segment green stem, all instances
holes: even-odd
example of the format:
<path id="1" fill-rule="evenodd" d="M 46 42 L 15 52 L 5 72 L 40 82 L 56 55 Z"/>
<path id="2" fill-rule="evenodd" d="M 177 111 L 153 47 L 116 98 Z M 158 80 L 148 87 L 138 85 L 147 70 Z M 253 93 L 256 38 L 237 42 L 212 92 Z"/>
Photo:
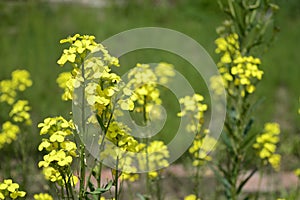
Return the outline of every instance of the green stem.
<path id="1" fill-rule="evenodd" d="M 259 178 L 258 187 L 256 188 L 258 188 L 255 195 L 255 200 L 258 200 L 259 198 L 260 192 L 259 187 L 260 189 L 262 182 L 263 172 L 261 169 L 259 172 Z"/>
<path id="2" fill-rule="evenodd" d="M 101 175 L 102 171 L 102 164 L 100 161 L 99 165 L 98 176 L 97 185 L 98 183 L 98 188 L 102 187 L 101 186 L 101 177 L 102 173 Z M 101 194 L 98 195 L 98 200 L 102 199 L 101 198 Z"/>
<path id="3" fill-rule="evenodd" d="M 70 199 L 69 191 L 68 186 L 68 184 L 66 180 L 65 174 L 62 173 L 60 174 L 63 174 L 63 179 L 64 183 L 67 196 L 67 199 Z"/>
<path id="4" fill-rule="evenodd" d="M 162 180 L 161 175 L 159 171 L 158 181 L 157 179 L 156 182 L 156 192 L 157 200 L 162 200 L 161 187 L 163 186 L 160 184 L 161 178 Z"/>
<path id="5" fill-rule="evenodd" d="M 119 199 L 118 192 L 119 177 L 119 172 L 118 167 L 119 157 L 117 157 L 116 163 L 116 167 L 115 182 L 115 200 L 118 200 Z"/>
<path id="6" fill-rule="evenodd" d="M 195 196 L 196 194 L 196 199 L 200 198 L 199 197 L 199 193 L 198 191 L 200 184 L 200 176 L 199 178 L 200 174 L 200 165 L 196 167 L 195 181 L 194 192 Z"/>
<path id="7" fill-rule="evenodd" d="M 82 143 L 80 146 L 80 183 L 79 196 L 79 200 L 83 200 L 84 198 L 85 193 L 84 191 L 85 175 L 85 147 Z"/>
<path id="8" fill-rule="evenodd" d="M 80 183 L 79 196 L 79 200 L 83 200 L 85 195 L 84 187 L 85 183 L 85 146 L 81 140 L 80 141 Z M 84 65 L 84 61 L 82 58 L 82 69 L 81 67 L 82 76 L 83 80 L 84 78 L 82 90 L 81 109 L 82 119 L 81 123 L 82 127 L 82 133 L 80 133 L 83 137 L 83 134 L 85 134 L 85 112 L 85 76 Z"/>

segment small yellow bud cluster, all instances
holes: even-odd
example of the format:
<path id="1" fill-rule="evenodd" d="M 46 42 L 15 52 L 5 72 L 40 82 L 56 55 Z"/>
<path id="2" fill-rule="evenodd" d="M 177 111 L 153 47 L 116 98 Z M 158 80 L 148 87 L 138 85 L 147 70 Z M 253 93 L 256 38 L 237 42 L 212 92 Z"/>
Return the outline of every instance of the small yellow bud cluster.
<path id="1" fill-rule="evenodd" d="M 53 200 L 53 197 L 50 195 L 46 193 L 38 193 L 40 194 L 35 194 L 34 196 L 34 200 Z"/>
<path id="2" fill-rule="evenodd" d="M 264 127 L 263 133 L 261 135 L 257 136 L 256 141 L 253 145 L 253 148 L 257 150 L 260 158 L 264 161 L 264 164 L 270 163 L 272 167 L 276 170 L 279 170 L 281 157 L 279 154 L 275 153 L 277 148 L 276 144 L 279 142 L 280 138 L 279 139 L 280 129 L 279 124 L 275 123 L 266 123 Z"/>
<path id="3" fill-rule="evenodd" d="M 263 71 L 258 68 L 261 63 L 260 59 L 252 56 L 243 56 L 240 51 L 239 39 L 237 34 L 231 34 L 226 37 L 222 37 L 218 38 L 215 42 L 217 46 L 216 51 L 217 54 L 221 54 L 220 62 L 218 63 L 219 71 L 221 75 L 224 87 L 226 88 L 230 95 L 238 96 L 240 95 L 244 97 L 246 94 L 250 94 L 254 92 L 256 88 L 255 87 L 258 81 L 262 79 Z M 214 75 L 211 79 L 212 86 L 217 90 L 219 84 L 213 82 L 217 80 L 217 79 Z M 215 92 L 218 94 L 221 92 Z"/>
<path id="4" fill-rule="evenodd" d="M 29 112 L 31 108 L 30 107 L 27 100 L 17 100 L 18 92 L 22 92 L 32 85 L 32 81 L 31 81 L 29 72 L 25 70 L 14 70 L 11 75 L 12 78 L 8 80 L 4 80 L 0 81 L 0 103 L 7 103 L 11 108 L 9 113 L 9 117 L 11 117 L 11 121 L 6 121 L 2 124 L 2 128 L 0 130 L 0 149 L 4 147 L 5 144 L 9 144 L 13 141 L 17 139 L 17 134 L 19 134 L 21 129 L 19 126 L 23 125 L 30 126 L 32 122 L 30 116 Z"/>
<path id="5" fill-rule="evenodd" d="M 54 118 L 46 118 L 43 123 L 39 123 L 38 127 L 41 128 L 40 135 L 48 135 L 50 138 L 44 138 L 38 148 L 40 152 L 45 149 L 48 152 L 38 164 L 39 167 L 43 167 L 43 172 L 46 179 L 61 184 L 65 184 L 61 181 L 68 181 L 69 177 L 62 177 L 68 172 L 69 168 L 73 161 L 73 157 L 77 157 L 77 152 L 76 154 L 77 147 L 75 143 L 67 139 L 67 136 L 73 135 L 74 126 L 73 122 L 65 120 L 63 117 L 56 117 Z M 72 184 L 76 184 L 78 180 L 76 176 L 71 176 Z"/>
<path id="6" fill-rule="evenodd" d="M 203 95 L 195 94 L 192 96 L 186 96 L 182 98 L 179 99 L 179 102 L 182 108 L 181 112 L 180 112 L 176 115 L 179 117 L 187 116 L 190 117 L 191 121 L 190 122 L 187 126 L 187 131 L 194 133 L 198 133 L 201 129 L 202 125 L 204 122 L 204 113 L 207 109 L 207 105 L 202 103 L 204 99 Z"/>
<path id="7" fill-rule="evenodd" d="M 27 193 L 23 191 L 19 191 L 19 184 L 15 183 L 13 183 L 11 179 L 6 179 L 2 182 L 0 182 L 0 200 L 4 200 L 8 198 L 15 199 L 17 199 L 19 197 L 24 197 L 26 194 Z"/>
<path id="8" fill-rule="evenodd" d="M 214 151 L 214 147 L 217 142 L 214 138 L 209 136 L 209 131 L 207 130 L 204 131 L 205 134 L 203 135 L 198 134 L 193 142 L 192 146 L 189 148 L 189 152 L 193 157 L 193 161 L 192 165 L 195 166 L 201 166 L 205 164 L 208 161 L 212 160 L 211 156 L 209 156 L 209 154 L 213 149 Z"/>
<path id="9" fill-rule="evenodd" d="M 125 181 L 134 182 L 138 180 L 139 178 L 139 174 L 133 173 L 123 173 L 122 171 L 121 177 L 120 175 L 121 180 Z"/>

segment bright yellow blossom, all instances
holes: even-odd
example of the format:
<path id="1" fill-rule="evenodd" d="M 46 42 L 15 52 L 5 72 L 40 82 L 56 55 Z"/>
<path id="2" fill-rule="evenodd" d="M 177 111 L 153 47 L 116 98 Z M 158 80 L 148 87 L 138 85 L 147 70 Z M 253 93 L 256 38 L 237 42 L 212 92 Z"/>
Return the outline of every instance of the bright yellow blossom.
<path id="1" fill-rule="evenodd" d="M 40 194 L 35 194 L 34 196 L 34 200 L 53 200 L 53 197 L 47 193 L 38 193 Z"/>
<path id="2" fill-rule="evenodd" d="M 279 138 L 280 130 L 279 124 L 275 123 L 266 123 L 264 127 L 263 133 L 258 136 L 257 135 L 256 141 L 253 145 L 253 149 L 257 149 L 259 157 L 263 160 L 265 164 L 270 163 L 272 167 L 276 170 L 279 170 L 281 157 L 280 155 L 275 153 L 277 148 L 277 143 L 279 142 Z"/>
<path id="3" fill-rule="evenodd" d="M 243 56 L 240 51 L 239 39 L 237 34 L 231 34 L 225 37 L 218 38 L 215 42 L 217 46 L 216 53 L 221 54 L 220 62 L 216 65 L 219 67 L 219 71 L 222 77 L 223 84 L 227 90 L 230 95 L 241 96 L 245 96 L 246 94 L 250 94 L 255 91 L 257 82 L 262 79 L 263 71 L 258 68 L 261 63 L 260 58 L 255 58 L 252 56 Z M 213 85 L 213 90 L 217 90 L 219 86 L 221 89 L 221 84 L 214 83 L 218 79 L 211 77 L 211 85 Z"/>
<path id="4" fill-rule="evenodd" d="M 0 182 L 0 200 L 2 200 L 6 199 L 10 197 L 12 199 L 17 199 L 19 197 L 24 197 L 26 194 L 27 193 L 23 191 L 19 191 L 19 184 L 15 183 L 10 179 L 6 179 L 2 182 Z"/>
<path id="5" fill-rule="evenodd" d="M 197 196 L 193 194 L 191 194 L 187 196 L 183 199 L 186 200 L 200 200 L 200 198 L 197 198 Z"/>
<path id="6" fill-rule="evenodd" d="M 180 103 L 182 108 L 180 112 L 176 115 L 179 117 L 188 116 L 190 117 L 190 122 L 187 126 L 187 131 L 194 133 L 195 133 L 199 132 L 201 128 L 204 121 L 204 113 L 207 109 L 207 105 L 203 103 L 202 103 L 204 99 L 203 95 L 195 94 L 192 96 L 186 96 L 182 98 L 179 99 L 179 103 Z"/>
<path id="7" fill-rule="evenodd" d="M 2 129 L 0 133 L 0 149 L 6 144 L 10 144 L 12 141 L 16 140 L 17 136 L 20 132 L 20 128 L 16 125 L 12 124 L 10 121 L 6 121 L 6 122 L 2 124 Z"/>
<path id="8" fill-rule="evenodd" d="M 31 109 L 27 100 L 18 100 L 13 106 L 12 110 L 10 111 L 9 116 L 12 117 L 13 121 L 16 122 L 24 122 L 29 125 L 31 124 L 30 114 L 27 112 L 31 110 Z"/>

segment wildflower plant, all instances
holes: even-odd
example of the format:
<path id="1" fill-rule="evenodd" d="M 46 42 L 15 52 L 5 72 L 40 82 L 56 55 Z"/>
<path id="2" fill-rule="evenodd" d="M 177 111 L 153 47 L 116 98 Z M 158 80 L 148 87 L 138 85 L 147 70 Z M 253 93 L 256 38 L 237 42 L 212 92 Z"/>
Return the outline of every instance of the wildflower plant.
<path id="1" fill-rule="evenodd" d="M 67 196 L 74 194 L 73 189 L 77 182 L 78 182 L 78 178 L 74 175 L 71 169 L 73 158 L 77 158 L 77 147 L 75 143 L 66 137 L 72 136 L 74 128 L 73 122 L 65 120 L 62 116 L 54 118 L 46 118 L 43 123 L 39 123 L 38 127 L 41 128 L 40 134 L 49 136 L 47 138 L 43 138 L 41 143 L 38 148 L 40 152 L 44 150 L 49 154 L 43 155 L 43 160 L 38 163 L 39 167 L 43 168 L 43 173 L 46 179 L 52 182 L 57 183 L 60 187 L 65 188 L 60 190 L 61 194 L 61 198 L 65 197 L 64 191 Z"/>
<path id="2" fill-rule="evenodd" d="M 3 109 L 5 104 L 9 106 L 10 108 L 8 116 L 5 117 L 11 119 L 7 121 L 1 121 L 2 128 L 0 135 L 0 149 L 4 147 L 5 144 L 9 144 L 13 142 L 13 141 L 17 139 L 17 135 L 21 132 L 20 127 L 25 126 L 31 126 L 31 120 L 29 112 L 31 108 L 30 108 L 28 100 L 23 100 L 19 99 L 21 94 L 19 94 L 23 92 L 32 85 L 32 81 L 31 81 L 29 72 L 25 70 L 14 70 L 11 75 L 11 79 L 4 80 L 0 81 L 0 102 Z"/>
<path id="3" fill-rule="evenodd" d="M 218 150 L 224 152 L 214 164 L 213 170 L 223 186 L 227 199 L 235 200 L 240 198 L 244 186 L 257 170 L 261 171 L 263 165 L 270 164 L 275 170 L 279 170 L 280 160 L 280 155 L 276 153 L 280 130 L 278 124 L 274 123 L 266 123 L 262 134 L 251 130 L 254 122 L 252 112 L 256 104 L 253 99 L 258 84 L 263 78 L 264 71 L 261 68 L 262 60 L 254 55 L 259 55 L 267 48 L 272 41 L 276 32 L 276 28 L 273 22 L 273 16 L 278 7 L 270 1 L 246 1 L 242 0 L 236 1 L 230 0 L 228 1 L 219 1 L 222 10 L 226 13 L 228 17 L 217 31 L 220 36 L 215 42 L 217 46 L 215 51 L 220 57 L 217 65 L 221 76 L 211 77 L 211 84 L 217 98 L 220 84 L 225 86 L 227 94 L 227 114 L 225 122 L 225 128 L 222 134 L 221 139 L 222 145 L 219 145 Z M 262 165 L 258 165 L 254 169 L 250 167 L 253 160 L 253 156 L 257 155 Z M 246 172 L 250 170 L 250 174 Z"/>
<path id="4" fill-rule="evenodd" d="M 194 194 L 189 195 L 184 198 L 187 199 L 199 199 L 201 194 L 200 195 L 200 190 L 201 184 L 200 186 L 201 175 L 203 171 L 204 167 L 208 162 L 212 160 L 212 157 L 209 155 L 213 149 L 211 147 L 215 146 L 216 142 L 215 138 L 209 135 L 209 129 L 203 129 L 204 122 L 204 115 L 208 108 L 208 106 L 203 103 L 204 99 L 203 95 L 197 94 L 192 95 L 194 96 L 186 96 L 179 99 L 179 103 L 181 104 L 183 108 L 177 115 L 179 117 L 188 116 L 190 122 L 186 125 L 187 132 L 195 137 L 193 142 L 188 151 L 190 155 L 192 165 L 194 169 L 192 174 L 192 178 L 194 187 L 193 190 Z"/>
<path id="5" fill-rule="evenodd" d="M 103 45 L 95 42 L 95 36 L 77 34 L 60 41 L 69 45 L 57 62 L 61 66 L 70 63 L 72 67 L 71 71 L 61 73 L 57 79 L 57 83 L 64 91 L 62 97 L 64 101 L 73 100 L 73 120 L 67 120 L 61 116 L 46 118 L 43 123 L 39 123 L 40 134 L 44 136 L 38 150 L 46 153 L 38 165 L 42 168 L 46 179 L 53 183 L 58 190 L 60 199 L 86 199 L 103 198 L 102 194 L 110 191 L 114 186 L 114 199 L 120 199 L 121 181 L 129 180 L 134 181 L 139 177 L 138 170 L 148 172 L 146 184 L 149 189 L 146 195 L 151 195 L 153 183 L 159 184 L 161 176 L 155 169 L 167 167 L 169 154 L 167 147 L 162 141 L 155 140 L 151 141 L 146 137 L 142 139 L 132 131 L 132 127 L 127 126 L 119 117 L 128 112 L 140 114 L 142 118 L 142 124 L 146 125 L 149 121 L 159 117 L 154 111 L 162 102 L 158 85 L 167 83 L 174 75 L 173 66 L 166 63 L 159 63 L 154 68 L 144 64 L 139 64 L 129 72 L 124 80 L 113 71 L 113 67 L 120 67 L 119 62 L 117 58 L 110 55 Z M 104 185 L 101 177 L 102 163 L 112 162 L 112 172 L 113 178 Z M 160 185 L 156 190 L 156 197 L 161 200 Z M 73 170 L 72 165 L 76 165 L 77 159 L 79 163 L 79 170 Z M 79 184 L 78 190 L 74 188 L 78 180 Z M 91 156 L 95 158 L 90 164 Z M 147 132 L 139 134 L 147 136 Z M 85 144 L 95 144 L 87 146 Z"/>
<path id="6" fill-rule="evenodd" d="M 29 159 L 29 148 L 26 144 L 28 140 L 28 134 L 30 130 L 32 123 L 30 112 L 31 108 L 27 99 L 24 99 L 23 93 L 27 89 L 32 86 L 32 81 L 30 77 L 30 73 L 26 70 L 17 69 L 11 73 L 11 79 L 1 80 L 0 83 L 0 117 L 1 115 L 0 123 L 0 151 L 4 152 L 10 148 L 17 149 L 15 152 L 15 157 L 17 161 L 20 165 L 22 174 L 23 181 L 21 185 L 22 187 L 26 187 L 28 168 L 27 163 Z M 10 161 L 5 161 L 5 156 L 3 156 L 2 162 L 7 164 L 3 167 L 10 167 Z M 11 198 L 18 198 L 18 193 L 16 189 L 16 192 L 12 194 Z M 18 184 L 14 183 L 12 184 L 16 186 Z"/>

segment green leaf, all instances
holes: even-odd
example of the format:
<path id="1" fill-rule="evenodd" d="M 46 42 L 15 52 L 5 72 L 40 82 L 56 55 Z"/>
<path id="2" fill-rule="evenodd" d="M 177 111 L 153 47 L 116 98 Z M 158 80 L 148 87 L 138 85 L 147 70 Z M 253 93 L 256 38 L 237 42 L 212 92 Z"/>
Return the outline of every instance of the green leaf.
<path id="1" fill-rule="evenodd" d="M 233 148 L 229 138 L 228 139 L 228 135 L 224 132 L 225 133 L 221 134 L 221 138 L 224 143 L 231 153 L 232 151 L 233 153 Z"/>
<path id="2" fill-rule="evenodd" d="M 90 190 L 91 191 L 95 191 L 95 188 L 92 182 L 90 181 L 88 181 L 88 186 Z"/>
<path id="3" fill-rule="evenodd" d="M 229 189 L 231 186 L 230 182 L 219 173 L 219 171 L 214 168 L 215 167 L 210 166 L 211 170 L 213 171 L 217 178 L 225 187 L 225 188 Z"/>
<path id="4" fill-rule="evenodd" d="M 104 125 L 100 116 L 96 114 L 96 117 L 98 122 L 102 129 L 102 130 L 106 130 L 105 126 Z"/>
<path id="5" fill-rule="evenodd" d="M 136 194 L 139 199 L 142 200 L 146 200 L 146 199 L 142 194 L 138 193 L 139 194 Z"/>
<path id="6" fill-rule="evenodd" d="M 247 135 L 247 134 L 250 130 L 254 121 L 254 120 L 252 117 L 247 124 L 243 132 L 243 135 Z"/>
<path id="7" fill-rule="evenodd" d="M 243 180 L 240 184 L 237 190 L 237 194 L 239 194 L 242 190 L 244 186 L 248 181 L 255 173 L 257 170 L 257 168 L 256 168 L 246 177 L 247 178 Z"/>
<path id="8" fill-rule="evenodd" d="M 136 194 L 139 199 L 142 200 L 149 200 L 152 198 L 148 195 L 143 195 L 139 193 Z"/>
<path id="9" fill-rule="evenodd" d="M 240 144 L 240 149 L 246 150 L 251 146 L 253 145 L 254 141 L 255 141 L 258 134 L 257 132 L 250 132 L 244 139 L 241 145 Z"/>
<path id="10" fill-rule="evenodd" d="M 86 192 L 86 193 L 94 195 L 98 195 L 106 192 L 110 190 L 112 186 L 113 182 L 112 181 L 108 181 L 110 182 L 108 183 L 103 187 L 105 188 L 97 188 L 93 191 L 89 192 Z"/>

